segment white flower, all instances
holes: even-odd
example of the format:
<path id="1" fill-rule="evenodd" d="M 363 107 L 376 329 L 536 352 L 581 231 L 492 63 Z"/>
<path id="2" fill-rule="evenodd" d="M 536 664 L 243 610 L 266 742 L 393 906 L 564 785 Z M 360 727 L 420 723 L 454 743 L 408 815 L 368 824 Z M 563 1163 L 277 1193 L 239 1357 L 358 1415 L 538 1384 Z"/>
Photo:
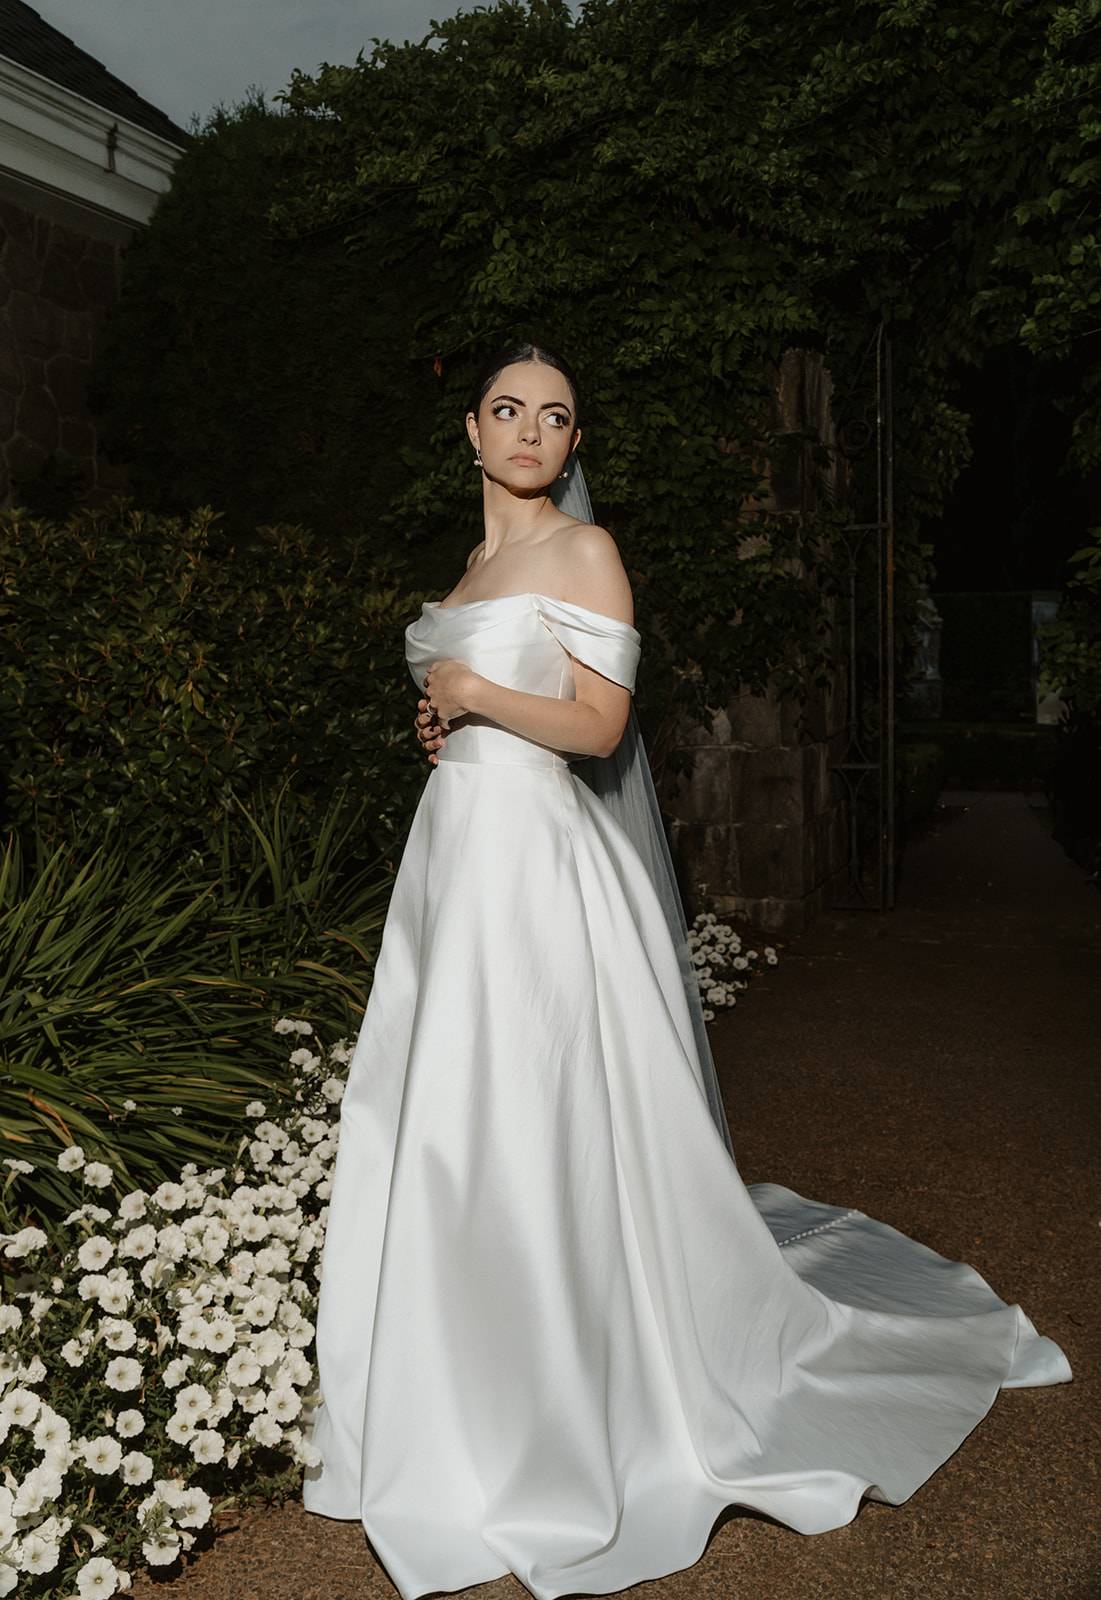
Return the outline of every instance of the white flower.
<path id="1" fill-rule="evenodd" d="M 182 1548 L 180 1538 L 174 1533 L 163 1529 L 142 1543 L 142 1552 L 149 1565 L 168 1565 L 179 1555 Z"/>
<path id="2" fill-rule="evenodd" d="M 60 1545 L 57 1541 L 43 1537 L 39 1531 L 32 1530 L 23 1535 L 19 1558 L 21 1570 L 29 1574 L 41 1574 L 54 1570 L 60 1557 Z"/>
<path id="3" fill-rule="evenodd" d="M 184 1109 L 182 1105 L 174 1105 L 170 1107 L 171 1112 L 176 1115 L 182 1115 Z"/>
<path id="4" fill-rule="evenodd" d="M 259 1381 L 261 1373 L 261 1367 L 252 1351 L 246 1347 L 240 1347 L 233 1352 L 225 1366 L 225 1373 L 230 1382 L 240 1386 L 253 1384 Z"/>
<path id="5" fill-rule="evenodd" d="M 80 1568 L 76 1578 L 77 1590 L 82 1600 L 91 1600 L 91 1597 L 108 1597 L 114 1594 L 119 1586 L 119 1572 L 109 1558 L 102 1556 L 94 1556 Z"/>
<path id="6" fill-rule="evenodd" d="M 175 1358 L 168 1363 L 162 1375 L 162 1381 L 166 1387 L 173 1388 L 183 1382 L 192 1360 L 191 1356 L 181 1356 Z"/>
<path id="7" fill-rule="evenodd" d="M 235 1346 L 237 1337 L 235 1325 L 229 1317 L 217 1316 L 207 1323 L 205 1334 L 205 1347 L 212 1353 L 221 1354 Z"/>
<path id="8" fill-rule="evenodd" d="M 127 1309 L 133 1294 L 131 1281 L 127 1278 L 108 1278 L 100 1284 L 96 1297 L 98 1304 L 103 1311 L 118 1317 Z"/>
<path id="9" fill-rule="evenodd" d="M 176 1519 L 179 1526 L 187 1528 L 206 1526 L 212 1511 L 212 1502 L 206 1491 L 197 1485 L 189 1485 L 178 1495 L 175 1507 Z"/>
<path id="10" fill-rule="evenodd" d="M 186 1192 L 181 1184 L 165 1181 L 160 1184 L 152 1193 L 153 1200 L 165 1210 L 172 1211 L 179 1209 L 186 1202 Z"/>
<path id="11" fill-rule="evenodd" d="M 42 1403 L 40 1397 L 31 1390 L 24 1387 L 17 1387 L 6 1394 L 0 1402 L 0 1419 L 16 1426 L 29 1428 L 38 1415 Z"/>
<path id="12" fill-rule="evenodd" d="M 108 1363 L 103 1380 L 109 1387 L 120 1391 L 133 1389 L 139 1386 L 142 1376 L 142 1365 L 135 1359 L 124 1356 L 118 1356 Z"/>
<path id="13" fill-rule="evenodd" d="M 85 1163 L 85 1153 L 81 1146 L 74 1144 L 62 1150 L 58 1155 L 56 1164 L 60 1171 L 67 1173 L 77 1170 Z"/>
<path id="14" fill-rule="evenodd" d="M 85 1271 L 98 1272 L 109 1262 L 115 1251 L 114 1243 L 103 1235 L 93 1235 L 84 1241 L 77 1252 L 77 1260 Z"/>
<path id="15" fill-rule="evenodd" d="M 136 1109 L 136 1103 L 132 1098 L 127 1098 L 122 1102 L 124 1110 L 131 1111 Z"/>
<path id="16" fill-rule="evenodd" d="M 264 1117 L 266 1114 L 266 1107 L 263 1102 L 257 1100 L 251 1102 L 246 1106 L 244 1114 L 249 1117 Z"/>
<path id="17" fill-rule="evenodd" d="M 13 1172 L 23 1174 L 29 1174 L 35 1172 L 35 1165 L 19 1158 L 10 1157 L 4 1159 L 3 1164 L 11 1168 Z"/>
<path id="18" fill-rule="evenodd" d="M 115 1422 L 115 1429 L 119 1436 L 126 1438 L 133 1437 L 142 1432 L 145 1426 L 145 1420 L 141 1411 L 132 1408 L 121 1411 L 118 1415 Z"/>
<path id="19" fill-rule="evenodd" d="M 78 1338 L 74 1337 L 66 1341 L 60 1348 L 60 1355 L 67 1364 L 74 1368 L 80 1367 L 84 1363 L 85 1353 L 81 1342 Z"/>
<path id="20" fill-rule="evenodd" d="M 141 1190 L 134 1190 L 123 1197 L 118 1206 L 118 1215 L 125 1221 L 135 1221 L 146 1213 L 148 1196 Z"/>
<path id="21" fill-rule="evenodd" d="M 329 1077 L 320 1084 L 320 1092 L 325 1099 L 334 1104 L 342 1099 L 345 1088 L 345 1081 L 335 1077 Z"/>
<path id="22" fill-rule="evenodd" d="M 84 1169 L 84 1180 L 96 1187 L 105 1187 L 113 1181 L 113 1169 L 105 1163 L 99 1162 L 90 1162 Z"/>
<path id="23" fill-rule="evenodd" d="M 60 1415 L 48 1405 L 43 1403 L 33 1430 L 33 1442 L 40 1451 L 48 1452 L 68 1443 L 71 1436 L 71 1428 L 67 1419 Z"/>
<path id="24" fill-rule="evenodd" d="M 187 1443 L 196 1430 L 196 1422 L 188 1415 L 176 1412 L 166 1422 L 164 1431 L 177 1443 Z"/>
<path id="25" fill-rule="evenodd" d="M 265 1410 L 252 1417 L 246 1433 L 263 1445 L 272 1447 L 278 1444 L 282 1436 L 282 1430 L 273 1417 Z"/>
<path id="26" fill-rule="evenodd" d="M 146 1258 L 157 1249 L 157 1231 L 153 1223 L 144 1223 L 132 1229 L 119 1240 L 118 1253 L 120 1257 Z"/>
<path id="27" fill-rule="evenodd" d="M 112 1350 L 121 1352 L 132 1348 L 137 1340 L 137 1334 L 132 1322 L 124 1318 L 106 1318 L 101 1325 L 100 1332 L 104 1343 Z"/>
<path id="28" fill-rule="evenodd" d="M 201 1464 L 210 1464 L 221 1460 L 225 1453 L 225 1445 L 223 1437 L 217 1430 L 206 1428 L 196 1432 L 189 1441 L 189 1448 L 196 1461 Z"/>
<path id="29" fill-rule="evenodd" d="M 210 1410 L 212 1398 L 209 1390 L 203 1384 L 193 1383 L 183 1388 L 176 1397 L 176 1411 L 180 1414 L 185 1414 L 197 1422 L 205 1417 Z"/>
<path id="30" fill-rule="evenodd" d="M 301 1398 L 293 1388 L 286 1386 L 272 1389 L 268 1396 L 265 1406 L 266 1411 L 282 1424 L 292 1421 L 301 1411 Z"/>
<path id="31" fill-rule="evenodd" d="M 153 1462 L 149 1456 L 139 1451 L 130 1451 L 123 1457 L 119 1468 L 121 1477 L 126 1484 L 135 1486 L 148 1482 L 153 1473 Z"/>
<path id="32" fill-rule="evenodd" d="M 29 1226 L 20 1230 L 9 1238 L 4 1250 L 4 1256 L 11 1258 L 23 1257 L 34 1250 L 45 1246 L 49 1242 L 43 1230 L 33 1226 Z"/>
<path id="33" fill-rule="evenodd" d="M 99 1474 L 113 1473 L 118 1469 L 122 1455 L 122 1447 L 118 1440 L 111 1435 L 104 1434 L 85 1442 L 83 1453 L 84 1458 L 90 1470 Z"/>

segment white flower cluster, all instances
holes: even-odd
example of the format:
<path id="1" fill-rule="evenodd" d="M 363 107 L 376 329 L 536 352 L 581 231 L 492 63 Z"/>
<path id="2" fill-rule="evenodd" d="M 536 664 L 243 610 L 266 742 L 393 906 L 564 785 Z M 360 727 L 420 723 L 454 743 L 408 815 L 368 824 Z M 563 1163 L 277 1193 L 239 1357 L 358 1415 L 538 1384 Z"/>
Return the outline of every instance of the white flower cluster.
<path id="1" fill-rule="evenodd" d="M 697 916 L 688 932 L 687 942 L 704 1006 L 703 1017 L 710 1022 L 714 1017 L 716 1007 L 731 1007 L 736 1004 L 737 992 L 747 987 L 747 978 L 741 974 L 753 976 L 762 954 L 767 965 L 776 965 L 779 957 L 772 945 L 763 946 L 760 953 L 755 948 L 744 949 L 740 935 L 729 925 L 718 921 L 715 913 L 702 913 Z"/>
<path id="2" fill-rule="evenodd" d="M 52 1573 L 69 1588 L 63 1600 L 105 1596 L 131 1588 L 131 1572 L 107 1555 L 73 1556 L 109 1545 L 120 1560 L 140 1554 L 150 1566 L 164 1566 L 190 1547 L 214 1509 L 210 1493 L 187 1478 L 201 1468 L 211 1488 L 240 1486 L 255 1452 L 274 1449 L 296 1465 L 316 1464 L 320 1457 L 309 1436 L 316 1390 L 312 1350 L 317 1287 L 349 1049 L 343 1039 L 329 1048 L 297 1045 L 290 1057 L 294 1080 L 270 1118 L 261 1100 L 245 1107 L 256 1126 L 241 1138 L 233 1171 L 185 1166 L 178 1180 L 126 1194 L 114 1209 L 87 1201 L 64 1218 L 73 1239 L 59 1260 L 48 1255 L 48 1236 L 36 1226 L 0 1236 L 0 1258 L 27 1263 L 17 1276 L 0 1279 L 0 1597 L 11 1594 L 22 1575 Z M 112 1169 L 70 1144 L 56 1165 L 99 1190 L 113 1182 Z M 101 1527 L 85 1519 L 96 1482 L 117 1479 L 102 1501 Z M 284 1017 L 273 1025 L 279 1034 L 313 1035 L 310 1023 Z M 119 1412 L 95 1410 L 108 1389 L 132 1402 Z M 30 1163 L 7 1161 L 17 1171 L 34 1171 Z M 141 1435 L 145 1449 L 123 1448 Z"/>

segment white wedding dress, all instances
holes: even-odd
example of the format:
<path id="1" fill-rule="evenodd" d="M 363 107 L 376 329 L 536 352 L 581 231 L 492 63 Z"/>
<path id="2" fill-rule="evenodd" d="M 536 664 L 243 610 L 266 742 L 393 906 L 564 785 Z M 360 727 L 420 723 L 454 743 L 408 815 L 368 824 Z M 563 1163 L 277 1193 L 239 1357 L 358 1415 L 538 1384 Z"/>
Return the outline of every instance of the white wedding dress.
<path id="1" fill-rule="evenodd" d="M 316 1338 L 321 1396 L 311 1431 L 322 1462 L 305 1473 L 306 1510 L 359 1521 L 404 1600 L 473 1586 L 511 1572 L 537 1597 L 613 1592 L 693 1564 L 726 1505 L 754 1508 L 807 1535 L 838 1527 L 854 1517 L 863 1496 L 901 1503 L 958 1448 L 1004 1387 L 1061 1383 L 1072 1377 L 1065 1355 L 976 1273 L 852 1209 L 815 1202 L 773 1184 L 745 1186 L 714 1122 L 701 1083 L 681 971 L 659 898 L 630 840 L 561 754 L 472 715 L 452 729 L 428 778 L 407 838 L 344 1097 L 323 1255 Z M 633 690 L 641 637 L 633 627 L 583 607 L 530 592 L 446 607 L 430 602 L 406 632 L 406 658 L 419 689 L 429 662 L 455 656 L 498 683 L 537 694 L 573 698 L 572 656 Z"/>

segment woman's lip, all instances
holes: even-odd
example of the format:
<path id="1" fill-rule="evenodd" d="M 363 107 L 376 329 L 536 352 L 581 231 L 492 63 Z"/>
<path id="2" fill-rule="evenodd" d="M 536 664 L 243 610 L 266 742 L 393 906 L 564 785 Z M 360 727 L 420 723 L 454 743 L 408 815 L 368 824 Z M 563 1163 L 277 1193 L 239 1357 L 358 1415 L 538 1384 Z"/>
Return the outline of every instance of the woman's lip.
<path id="1" fill-rule="evenodd" d="M 512 455 L 509 459 L 519 464 L 540 465 L 539 459 L 527 455 Z"/>

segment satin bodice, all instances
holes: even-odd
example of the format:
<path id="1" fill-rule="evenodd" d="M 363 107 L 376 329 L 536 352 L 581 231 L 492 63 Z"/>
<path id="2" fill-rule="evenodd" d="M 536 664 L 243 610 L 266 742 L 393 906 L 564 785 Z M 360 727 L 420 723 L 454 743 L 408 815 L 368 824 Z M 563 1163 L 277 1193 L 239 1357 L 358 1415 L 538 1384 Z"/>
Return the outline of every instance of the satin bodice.
<path id="1" fill-rule="evenodd" d="M 420 616 L 405 632 L 406 663 L 421 694 L 425 672 L 433 660 L 461 659 L 482 676 L 508 688 L 561 699 L 576 698 L 570 655 L 633 692 L 642 639 L 635 627 L 585 607 L 537 593 L 524 593 L 468 602 L 444 608 L 439 602 L 425 602 Z M 439 759 L 546 767 L 566 767 L 569 757 L 470 712 L 455 724 L 438 753 Z"/>

